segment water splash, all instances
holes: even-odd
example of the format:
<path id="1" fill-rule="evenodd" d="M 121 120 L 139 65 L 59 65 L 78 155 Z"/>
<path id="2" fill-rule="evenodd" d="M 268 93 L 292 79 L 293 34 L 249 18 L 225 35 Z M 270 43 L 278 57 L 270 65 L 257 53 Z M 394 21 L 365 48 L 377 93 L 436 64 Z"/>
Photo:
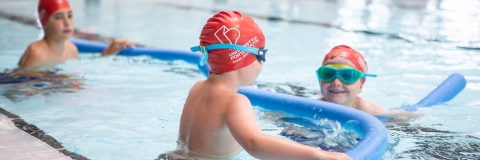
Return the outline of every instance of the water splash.
<path id="1" fill-rule="evenodd" d="M 339 122 L 334 120 L 324 119 L 314 120 L 296 117 L 282 117 L 275 121 L 276 125 L 283 128 L 280 135 L 290 138 L 290 139 L 303 144 L 320 148 L 324 150 L 330 151 L 345 152 L 349 150 L 354 146 L 361 140 L 361 136 L 353 130 L 351 125 L 355 122 L 351 122 L 352 124 L 347 125 L 349 128 L 342 127 L 342 124 Z"/>

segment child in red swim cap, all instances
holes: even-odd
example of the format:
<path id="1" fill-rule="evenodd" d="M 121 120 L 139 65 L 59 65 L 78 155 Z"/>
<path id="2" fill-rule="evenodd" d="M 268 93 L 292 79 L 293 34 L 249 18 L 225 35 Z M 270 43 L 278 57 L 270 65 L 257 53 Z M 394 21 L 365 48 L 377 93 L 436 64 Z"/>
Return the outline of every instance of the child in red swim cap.
<path id="1" fill-rule="evenodd" d="M 264 134 L 258 125 L 249 99 L 244 95 L 237 93 L 238 87 L 253 85 L 256 78 L 260 73 L 265 62 L 265 38 L 261 30 L 251 17 L 235 11 L 228 12 L 222 11 L 210 18 L 203 28 L 200 37 L 200 46 L 191 47 L 192 51 L 199 51 L 206 54 L 200 64 L 208 63 L 211 68 L 211 72 L 207 79 L 197 82 L 191 89 L 184 105 L 180 121 L 179 138 L 179 148 L 185 148 L 188 156 L 207 158 L 225 158 L 232 159 L 242 148 L 255 157 L 261 159 L 350 159 L 345 153 L 329 152 L 305 145 Z"/>
<path id="2" fill-rule="evenodd" d="M 72 36 L 74 29 L 74 23 L 72 11 L 67 0 L 40 0 L 38 6 L 39 19 L 45 35 L 42 39 L 31 43 L 26 50 L 18 63 L 19 67 L 16 71 L 17 73 L 26 72 L 35 72 L 44 71 L 58 64 L 70 59 L 78 58 L 78 51 L 75 45 L 67 40 Z M 115 39 L 108 48 L 103 51 L 101 55 L 110 55 L 115 54 L 129 46 L 130 47 L 135 47 L 132 43 L 126 40 L 119 39 Z"/>
<path id="3" fill-rule="evenodd" d="M 362 55 L 353 49 L 345 45 L 340 45 L 335 47 L 326 55 L 320 68 L 316 72 L 320 85 L 320 89 L 323 96 L 320 100 L 336 103 L 358 109 L 371 114 L 383 114 L 387 113 L 387 110 L 362 98 L 357 95 L 362 91 L 362 87 L 365 82 L 366 76 L 375 77 L 377 76 L 373 74 L 368 74 L 368 67 L 366 61 Z"/>

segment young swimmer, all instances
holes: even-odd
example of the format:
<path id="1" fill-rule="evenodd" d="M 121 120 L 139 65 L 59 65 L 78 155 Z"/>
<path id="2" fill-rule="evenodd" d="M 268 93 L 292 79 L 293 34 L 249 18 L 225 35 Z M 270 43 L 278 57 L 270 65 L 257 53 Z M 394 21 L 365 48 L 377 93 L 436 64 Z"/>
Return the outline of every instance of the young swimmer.
<path id="1" fill-rule="evenodd" d="M 248 98 L 236 92 L 240 86 L 248 86 L 253 85 L 256 78 L 261 72 L 265 58 L 265 38 L 261 30 L 251 17 L 235 11 L 226 12 L 222 11 L 209 18 L 200 35 L 200 46 L 192 47 L 192 51 L 200 51 L 205 54 L 204 59 L 200 62 L 200 66 L 207 62 L 212 70 L 207 79 L 197 82 L 191 89 L 185 103 L 180 122 L 179 137 L 179 148 L 186 148 L 187 155 L 195 157 L 214 159 L 230 159 L 243 149 L 253 156 L 260 159 L 350 159 L 345 153 L 329 152 L 316 148 L 269 135 L 263 134 L 256 120 L 252 106 Z"/>
<path id="2" fill-rule="evenodd" d="M 345 45 L 340 45 L 335 47 L 326 55 L 320 68 L 316 72 L 320 85 L 320 89 L 323 96 L 318 99 L 339 104 L 358 109 L 368 113 L 376 115 L 379 114 L 386 114 L 387 110 L 360 97 L 357 95 L 362 91 L 362 87 L 365 82 L 365 77 L 369 76 L 376 77 L 374 74 L 367 74 L 368 70 L 367 62 L 361 54 L 353 49 Z"/>
<path id="3" fill-rule="evenodd" d="M 78 58 L 78 51 L 75 45 L 67 40 L 72 36 L 74 29 L 74 23 L 72 11 L 67 0 L 40 0 L 38 6 L 39 19 L 45 35 L 42 39 L 30 44 L 22 56 L 18 63 L 19 67 L 16 71 L 17 73 L 32 72 L 40 72 L 45 71 L 58 64 L 70 59 Z M 102 52 L 102 56 L 115 54 L 127 47 L 135 47 L 132 43 L 126 40 L 116 39 L 109 45 L 109 47 Z"/>

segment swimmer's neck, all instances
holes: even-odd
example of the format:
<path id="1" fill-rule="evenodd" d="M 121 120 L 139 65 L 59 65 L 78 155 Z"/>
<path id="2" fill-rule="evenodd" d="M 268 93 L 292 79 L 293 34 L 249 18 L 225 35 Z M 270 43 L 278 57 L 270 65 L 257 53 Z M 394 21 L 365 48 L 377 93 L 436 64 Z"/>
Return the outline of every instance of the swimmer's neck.
<path id="1" fill-rule="evenodd" d="M 212 73 L 210 74 L 205 82 L 214 85 L 218 85 L 223 87 L 227 89 L 232 91 L 237 92 L 239 87 L 242 86 L 240 78 L 237 76 L 239 75 L 234 73 L 236 72 L 228 72 L 224 73 L 220 73 L 216 74 L 217 73 Z"/>
<path id="2" fill-rule="evenodd" d="M 53 54 L 62 54 L 64 51 L 66 39 L 62 39 L 48 38 L 46 35 L 42 40 L 44 41 L 50 50 L 51 50 Z"/>
<path id="3" fill-rule="evenodd" d="M 341 105 L 342 105 L 353 108 L 358 109 L 357 102 L 358 98 L 359 99 L 358 95 L 352 102 L 344 104 L 340 104 Z M 337 104 L 339 104 L 339 103 L 332 102 L 327 100 L 323 97 L 321 97 L 318 99 L 326 102 L 329 102 Z"/>

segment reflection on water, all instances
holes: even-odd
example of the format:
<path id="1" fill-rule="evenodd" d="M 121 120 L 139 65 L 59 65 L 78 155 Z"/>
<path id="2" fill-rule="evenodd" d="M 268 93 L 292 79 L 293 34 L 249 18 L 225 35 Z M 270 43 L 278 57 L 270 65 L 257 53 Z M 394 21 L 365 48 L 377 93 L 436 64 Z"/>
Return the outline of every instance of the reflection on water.
<path id="1" fill-rule="evenodd" d="M 256 81 L 256 84 L 259 89 L 265 90 L 273 92 L 281 93 L 298 96 L 303 97 L 318 99 L 320 96 L 320 94 L 318 90 L 313 90 L 305 87 L 298 84 L 290 83 L 274 83 L 270 82 Z"/>
<path id="2" fill-rule="evenodd" d="M 113 65 L 125 65 L 125 64 L 134 66 L 153 67 L 164 67 L 163 72 L 167 72 L 187 76 L 185 77 L 195 78 L 204 77 L 203 75 L 198 68 L 194 66 L 193 68 L 190 66 L 186 66 L 187 63 L 183 61 L 179 60 L 175 61 L 163 61 L 146 56 L 126 57 L 119 56 L 112 59 L 113 63 Z"/>
<path id="3" fill-rule="evenodd" d="M 458 2 L 454 0 L 379 0 L 375 1 L 369 0 L 333 0 L 313 1 L 305 0 L 295 1 L 291 0 L 283 1 L 262 1 L 262 3 L 269 7 L 258 8 L 259 6 L 252 7 L 248 5 L 243 5 L 239 2 L 231 1 L 219 3 L 215 3 L 215 8 L 235 8 L 255 18 L 266 19 L 270 21 L 281 21 L 291 23 L 310 25 L 317 25 L 336 28 L 349 32 L 365 33 L 371 35 L 380 35 L 388 38 L 401 39 L 411 42 L 423 44 L 431 42 L 439 42 L 443 45 L 469 49 L 480 49 L 480 9 L 480 1 L 468 0 Z M 160 3 L 161 6 L 175 7 L 179 9 L 190 10 L 202 10 L 212 12 L 218 12 L 206 4 L 200 5 L 194 5 L 180 2 L 178 3 Z"/>
<path id="4" fill-rule="evenodd" d="M 391 159 L 451 159 L 455 157 L 463 159 L 480 159 L 480 138 L 467 134 L 439 130 L 418 125 L 407 125 L 402 126 L 396 126 L 388 127 L 389 137 L 389 148 L 385 156 Z"/>
<path id="5" fill-rule="evenodd" d="M 6 84 L 2 85 L 2 95 L 11 100 L 12 101 L 17 102 L 25 100 L 35 95 L 40 94 L 45 96 L 54 95 L 60 93 L 71 93 L 82 89 L 84 84 L 84 79 L 81 77 L 66 75 L 58 76 L 61 74 L 56 74 L 56 76 L 51 76 L 47 78 L 38 79 L 27 82 L 21 83 Z"/>

